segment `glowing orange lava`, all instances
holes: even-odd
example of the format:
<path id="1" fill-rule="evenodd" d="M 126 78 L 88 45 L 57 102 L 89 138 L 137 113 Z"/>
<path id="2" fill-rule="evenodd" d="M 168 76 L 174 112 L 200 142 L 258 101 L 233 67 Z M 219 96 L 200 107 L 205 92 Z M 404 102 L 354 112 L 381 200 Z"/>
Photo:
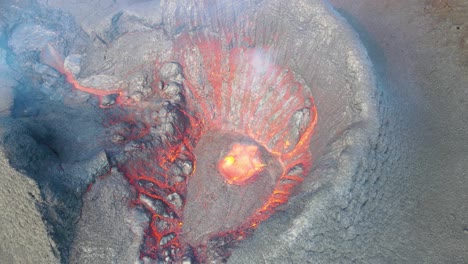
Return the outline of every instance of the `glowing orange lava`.
<path id="1" fill-rule="evenodd" d="M 102 101 L 102 97 L 114 94 L 118 95 L 117 101 L 123 103 L 120 98 L 121 92 L 120 90 L 101 90 L 83 86 L 77 81 L 73 75 L 73 73 L 66 69 L 64 65 L 64 60 L 61 54 L 49 43 L 41 52 L 41 58 L 44 63 L 55 69 L 59 72 L 64 75 L 68 83 L 72 84 L 74 88 L 83 92 L 98 96 L 101 102 Z"/>
<path id="2" fill-rule="evenodd" d="M 203 236 L 211 238 L 225 237 L 227 242 L 242 240 L 262 222 L 272 215 L 277 207 L 286 202 L 296 186 L 304 180 L 311 168 L 310 144 L 317 120 L 317 111 L 312 94 L 291 70 L 279 66 L 270 56 L 275 53 L 273 47 L 260 47 L 255 43 L 234 35 L 225 32 L 226 39 L 202 34 L 181 34 L 175 42 L 170 60 L 179 63 L 184 71 L 183 94 L 187 103 L 181 104 L 166 102 L 167 107 L 159 106 L 161 89 L 157 88 L 161 81 L 156 74 L 153 85 L 154 101 L 137 104 L 123 98 L 121 90 L 106 91 L 82 86 L 64 66 L 62 56 L 50 45 L 42 53 L 43 62 L 59 71 L 74 88 L 100 97 L 117 94 L 116 108 L 123 105 L 128 106 L 109 123 L 123 123 L 125 129 L 136 128 L 118 144 L 134 143 L 126 158 L 117 166 L 137 192 L 137 198 L 132 204 L 140 206 L 150 215 L 150 221 L 141 250 L 141 258 L 163 259 L 171 255 L 176 264 L 181 262 L 187 250 L 202 264 L 206 258 L 207 240 L 200 240 L 199 244 L 190 243 Z M 151 139 L 146 138 L 154 131 L 158 131 L 164 120 L 167 129 Z M 199 227 L 205 221 L 208 230 L 194 231 L 186 226 Z M 206 147 L 195 156 L 194 151 L 205 139 Z M 213 144 L 213 135 L 224 135 L 219 144 Z M 204 154 L 209 152 L 214 158 L 208 163 Z M 160 69 L 163 62 L 155 58 L 156 69 Z M 191 164 L 186 172 L 181 164 Z M 265 174 L 273 177 L 259 177 Z M 207 221 L 211 215 L 213 222 Z M 234 138 L 231 142 L 225 138 Z"/>
<path id="3" fill-rule="evenodd" d="M 232 147 L 230 152 L 219 162 L 218 167 L 219 170 L 229 184 L 241 185 L 250 179 L 263 169 L 262 168 L 266 165 L 262 161 L 257 146 L 251 145 L 244 145 L 235 143 Z"/>
<path id="4" fill-rule="evenodd" d="M 270 154 L 278 158 L 282 166 L 282 173 L 267 201 L 244 221 L 242 226 L 226 232 L 220 232 L 219 236 L 242 237 L 272 215 L 279 205 L 286 203 L 294 188 L 303 181 L 311 167 L 310 143 L 317 120 L 317 110 L 309 87 L 305 87 L 293 72 L 276 64 L 274 58 L 275 48 L 251 43 L 240 36 L 225 31 L 226 40 L 210 34 L 188 34 L 180 36 L 175 48 L 176 60 L 184 67 L 185 84 L 189 91 L 188 102 L 195 102 L 191 107 L 200 118 L 203 131 L 215 130 L 244 135 L 252 139 Z M 226 182 L 247 187 L 253 175 L 261 170 L 268 170 L 270 166 L 259 160 L 260 168 L 250 170 L 256 166 L 247 162 L 239 162 L 233 155 L 227 154 L 218 164 L 218 171 L 226 178 Z M 193 67 L 194 58 L 201 58 L 203 68 Z M 292 127 L 297 123 L 301 124 L 298 129 Z M 299 116 L 301 121 L 294 121 Z M 245 204 L 245 199 L 240 200 Z"/>

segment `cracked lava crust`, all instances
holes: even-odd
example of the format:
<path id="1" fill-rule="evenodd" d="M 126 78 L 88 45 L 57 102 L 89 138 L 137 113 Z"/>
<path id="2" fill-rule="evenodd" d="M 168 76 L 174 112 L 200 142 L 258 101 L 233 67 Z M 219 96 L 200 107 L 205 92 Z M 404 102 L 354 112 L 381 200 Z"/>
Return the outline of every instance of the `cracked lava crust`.
<path id="1" fill-rule="evenodd" d="M 277 206 L 286 202 L 294 187 L 301 182 L 311 167 L 309 145 L 317 119 L 316 108 L 309 88 L 290 71 L 275 64 L 268 47 L 254 48 L 255 44 L 236 36 L 215 37 L 207 33 L 199 32 L 178 35 L 169 61 L 160 61 L 156 57 L 156 70 L 149 90 L 136 96 L 128 96 L 124 90 L 108 91 L 81 86 L 71 72 L 65 69 L 61 56 L 51 44 L 42 53 L 42 61 L 59 71 L 74 88 L 99 97 L 103 109 L 109 117 L 105 125 L 113 132 L 107 152 L 115 166 L 122 172 L 138 194 L 132 205 L 144 208 L 151 218 L 146 234 L 140 257 L 164 261 L 168 263 L 185 261 L 200 262 L 228 257 L 230 247 L 250 234 L 258 225 L 272 214 Z"/>

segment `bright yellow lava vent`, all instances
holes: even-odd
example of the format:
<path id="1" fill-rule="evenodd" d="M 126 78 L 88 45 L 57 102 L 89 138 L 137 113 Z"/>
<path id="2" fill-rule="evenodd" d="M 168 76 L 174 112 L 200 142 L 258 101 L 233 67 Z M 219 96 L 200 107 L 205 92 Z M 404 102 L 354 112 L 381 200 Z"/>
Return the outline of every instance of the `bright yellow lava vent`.
<path id="1" fill-rule="evenodd" d="M 232 147 L 229 153 L 219 162 L 218 167 L 219 171 L 225 178 L 228 183 L 236 185 L 241 185 L 250 179 L 263 169 L 262 168 L 266 165 L 262 162 L 261 154 L 258 149 L 258 146 L 252 145 L 244 145 L 236 143 Z"/>

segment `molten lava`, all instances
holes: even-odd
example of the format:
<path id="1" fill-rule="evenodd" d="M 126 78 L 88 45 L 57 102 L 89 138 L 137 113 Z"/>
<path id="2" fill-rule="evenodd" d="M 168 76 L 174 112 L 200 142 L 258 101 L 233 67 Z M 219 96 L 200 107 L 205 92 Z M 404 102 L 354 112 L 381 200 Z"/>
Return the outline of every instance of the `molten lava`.
<path id="1" fill-rule="evenodd" d="M 67 81 L 77 89 L 100 97 L 118 93 L 117 105 L 106 110 L 109 115 L 109 128 L 116 128 L 114 147 L 107 152 L 116 160 L 117 166 L 137 192 L 137 198 L 132 205 L 143 207 L 151 217 L 144 244 L 141 248 L 141 256 L 176 263 L 186 258 L 195 258 L 202 263 L 206 261 L 209 249 L 217 252 L 212 254 L 223 257 L 229 254 L 225 247 L 245 238 L 263 221 L 273 214 L 276 207 L 286 202 L 294 187 L 304 180 L 311 166 L 310 142 L 317 119 L 317 113 L 310 90 L 288 69 L 277 66 L 269 55 L 275 53 L 268 48 L 255 48 L 255 43 L 232 35 L 222 37 L 201 33 L 184 33 L 176 37 L 170 63 L 156 60 L 157 71 L 166 65 L 184 72 L 185 81 L 178 83 L 175 79 L 155 74 L 152 94 L 143 102 L 137 103 L 121 99 L 122 90 L 105 91 L 81 86 L 70 72 L 64 68 L 61 56 L 50 45 L 42 54 L 43 62 L 65 75 Z M 179 93 L 174 95 L 185 100 L 173 100 L 169 99 L 179 89 Z"/>
<path id="2" fill-rule="evenodd" d="M 265 166 L 262 162 L 257 146 L 251 145 L 244 145 L 235 143 L 232 147 L 231 151 L 219 162 L 218 168 L 221 174 L 225 177 L 226 181 L 230 184 L 241 185 L 250 179 L 258 173 Z"/>
<path id="3" fill-rule="evenodd" d="M 275 64 L 271 54 L 276 53 L 268 47 L 258 47 L 241 37 L 230 36 L 225 38 L 209 33 L 180 35 L 175 48 L 176 60 L 182 65 L 186 79 L 185 84 L 188 89 L 189 102 L 196 102 L 192 105 L 193 113 L 201 119 L 202 132 L 193 152 L 196 159 L 197 169 L 188 181 L 181 240 L 204 252 L 209 241 L 222 239 L 222 244 L 232 244 L 244 238 L 263 221 L 273 214 L 278 206 L 285 203 L 295 187 L 303 181 L 311 166 L 310 142 L 317 119 L 317 114 L 310 88 L 304 86 L 291 71 Z M 245 146 L 254 146 L 259 149 L 233 147 L 240 142 Z M 200 62 L 201 67 L 195 66 L 193 62 Z"/>
<path id="4" fill-rule="evenodd" d="M 64 64 L 64 60 L 61 54 L 50 44 L 48 44 L 45 49 L 41 53 L 41 58 L 44 63 L 54 68 L 59 72 L 64 75 L 67 81 L 68 82 L 73 85 L 74 88 L 83 92 L 98 96 L 101 102 L 103 97 L 108 95 L 112 95 L 114 94 L 120 96 L 122 91 L 118 90 L 109 90 L 109 91 L 98 89 L 91 88 L 80 85 L 73 75 L 73 73 L 65 68 Z M 119 97 L 116 98 L 119 99 Z"/>

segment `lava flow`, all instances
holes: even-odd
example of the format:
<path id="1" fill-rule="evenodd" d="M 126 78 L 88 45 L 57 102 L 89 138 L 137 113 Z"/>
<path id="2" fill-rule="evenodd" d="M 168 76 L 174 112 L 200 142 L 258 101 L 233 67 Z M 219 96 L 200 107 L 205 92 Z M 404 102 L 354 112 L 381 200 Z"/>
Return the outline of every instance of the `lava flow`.
<path id="1" fill-rule="evenodd" d="M 64 65 L 64 60 L 61 54 L 49 43 L 46 48 L 42 50 L 41 55 L 41 60 L 46 64 L 51 67 L 55 69 L 59 72 L 64 75 L 67 81 L 68 82 L 73 85 L 74 88 L 83 92 L 98 96 L 102 103 L 102 97 L 115 94 L 119 99 L 122 92 L 121 90 L 114 90 L 106 91 L 108 90 L 95 89 L 88 87 L 83 86 L 79 84 L 79 83 L 74 77 L 71 71 L 67 70 Z"/>
<path id="2" fill-rule="evenodd" d="M 241 44 L 247 42 L 231 37 L 223 37 L 207 34 L 182 35 L 176 46 L 176 59 L 182 64 L 189 93 L 196 103 L 193 107 L 202 122 L 202 132 L 194 150 L 197 168 L 189 180 L 187 187 L 186 201 L 183 212 L 183 222 L 181 239 L 202 253 L 211 250 L 205 246 L 213 244 L 209 241 L 222 241 L 222 245 L 233 244 L 247 235 L 261 222 L 268 218 L 274 211 L 277 206 L 286 202 L 294 187 L 301 182 L 311 167 L 310 142 L 317 119 L 317 114 L 312 95 L 296 78 L 292 72 L 275 64 L 268 48 L 251 48 L 252 44 Z M 201 67 L 194 67 L 193 62 L 201 63 Z M 223 254 L 218 251 L 211 254 Z M 225 43 L 219 39 L 226 39 Z"/>
<path id="3" fill-rule="evenodd" d="M 144 107 L 135 102 L 122 98 L 122 90 L 102 91 L 81 86 L 65 68 L 56 51 L 50 48 L 43 53 L 43 61 L 65 75 L 67 81 L 77 89 L 101 97 L 118 93 L 117 103 L 114 110 L 108 108 L 109 118 L 108 127 L 114 133 L 113 144 L 107 151 L 116 165 L 139 195 L 132 205 L 143 207 L 151 217 L 144 243 L 141 248 L 141 258 L 149 258 L 171 263 L 188 259 L 201 262 L 229 256 L 229 246 L 246 237 L 263 221 L 273 214 L 276 207 L 286 202 L 294 187 L 301 182 L 311 167 L 310 141 L 318 118 L 313 99 L 308 88 L 301 83 L 292 72 L 275 64 L 268 48 L 254 48 L 253 42 L 246 45 L 232 37 L 213 36 L 200 33 L 181 34 L 175 41 L 170 62 L 155 61 L 158 72 L 154 77 L 153 91 L 145 100 Z"/>

